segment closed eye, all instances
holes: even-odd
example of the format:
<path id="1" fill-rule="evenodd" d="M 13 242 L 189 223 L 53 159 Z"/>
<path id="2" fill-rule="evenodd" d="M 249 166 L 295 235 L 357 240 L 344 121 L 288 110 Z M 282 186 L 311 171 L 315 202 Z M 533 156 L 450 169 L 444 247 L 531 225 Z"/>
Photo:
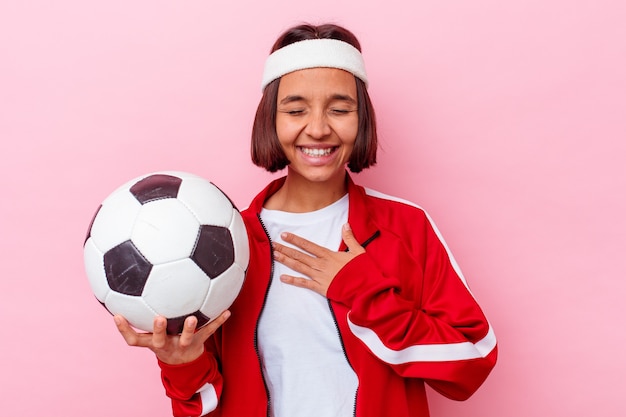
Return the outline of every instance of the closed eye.
<path id="1" fill-rule="evenodd" d="M 336 115 L 344 115 L 355 111 L 357 110 L 350 109 L 332 108 L 331 110 L 330 108 L 330 113 Z"/>
<path id="2" fill-rule="evenodd" d="M 292 116 L 296 116 L 301 115 L 305 113 L 305 110 L 303 109 L 297 109 L 281 110 L 279 109 L 278 111 Z"/>

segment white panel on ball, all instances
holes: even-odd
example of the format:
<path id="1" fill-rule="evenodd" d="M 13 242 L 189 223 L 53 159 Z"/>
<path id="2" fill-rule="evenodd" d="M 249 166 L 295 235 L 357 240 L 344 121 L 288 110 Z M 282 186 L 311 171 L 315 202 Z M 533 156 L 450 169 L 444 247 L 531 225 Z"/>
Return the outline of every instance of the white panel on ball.
<path id="1" fill-rule="evenodd" d="M 110 291 L 106 299 L 105 304 L 106 308 L 110 311 L 123 316 L 133 327 L 146 331 L 152 331 L 153 327 L 153 321 L 157 314 L 143 301 L 141 297 L 122 294 L 114 291 Z"/>
<path id="2" fill-rule="evenodd" d="M 235 252 L 235 263 L 239 265 L 246 272 L 249 262 L 249 245 L 247 233 L 243 220 L 239 212 L 235 209 L 233 209 L 232 223 L 228 227 L 232 235 Z"/>
<path id="3" fill-rule="evenodd" d="M 88 279 L 95 297 L 101 302 L 105 301 L 106 297 L 110 290 L 103 266 L 103 254 L 95 245 L 91 236 L 84 245 L 84 264 Z"/>
<path id="4" fill-rule="evenodd" d="M 183 180 L 179 192 L 178 197 L 194 214 L 197 218 L 200 224 L 212 225 L 226 227 L 230 224 L 231 220 L 229 213 L 232 207 L 230 200 L 216 187 L 209 182 L 201 178 L 192 178 Z"/>
<path id="5" fill-rule="evenodd" d="M 131 236 L 133 241 L 141 253 L 153 264 L 157 264 L 182 259 L 190 255 L 195 244 L 200 225 L 188 209 L 176 199 L 170 198 L 150 202 L 142 206 Z"/>
<path id="6" fill-rule="evenodd" d="M 143 292 L 142 297 L 148 305 L 160 314 L 166 317 L 177 317 L 193 313 L 199 309 L 205 299 L 211 284 L 210 279 L 191 259 L 187 258 L 183 260 L 153 267 Z"/>
<path id="7" fill-rule="evenodd" d="M 211 280 L 211 285 L 208 292 L 206 300 L 200 310 L 205 315 L 211 319 L 213 319 L 231 305 L 237 296 L 245 278 L 244 271 L 239 265 L 233 264 L 230 268 L 220 275 L 218 278 Z"/>
<path id="8" fill-rule="evenodd" d="M 91 236 L 94 240 L 95 245 L 104 253 L 114 247 L 130 238 L 132 229 L 137 216 L 142 206 L 129 192 L 118 192 L 112 194 L 104 201 L 95 219 L 91 228 Z"/>

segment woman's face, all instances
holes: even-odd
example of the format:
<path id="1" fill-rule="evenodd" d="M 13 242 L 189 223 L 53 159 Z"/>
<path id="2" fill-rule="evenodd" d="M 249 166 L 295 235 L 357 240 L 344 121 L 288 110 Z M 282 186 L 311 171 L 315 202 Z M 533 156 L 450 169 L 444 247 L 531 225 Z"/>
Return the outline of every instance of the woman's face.
<path id="1" fill-rule="evenodd" d="M 313 68 L 293 72 L 282 76 L 278 89 L 277 102 L 276 129 L 279 141 L 289 161 L 289 175 L 298 175 L 311 182 L 343 181 L 345 177 L 345 168 L 354 147 L 358 129 L 358 112 L 356 82 L 352 74 L 343 70 L 330 68 Z"/>

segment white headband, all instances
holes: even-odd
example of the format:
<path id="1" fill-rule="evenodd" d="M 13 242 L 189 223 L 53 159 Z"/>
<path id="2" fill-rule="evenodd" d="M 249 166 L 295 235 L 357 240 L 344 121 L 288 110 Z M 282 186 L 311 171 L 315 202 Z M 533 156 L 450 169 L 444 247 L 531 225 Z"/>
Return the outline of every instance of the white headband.
<path id="1" fill-rule="evenodd" d="M 336 39 L 312 39 L 292 43 L 273 52 L 266 60 L 261 88 L 262 92 L 268 84 L 284 75 L 298 70 L 324 67 L 341 69 L 349 72 L 363 81 L 367 87 L 368 82 L 363 58 L 359 50 L 347 43 Z"/>

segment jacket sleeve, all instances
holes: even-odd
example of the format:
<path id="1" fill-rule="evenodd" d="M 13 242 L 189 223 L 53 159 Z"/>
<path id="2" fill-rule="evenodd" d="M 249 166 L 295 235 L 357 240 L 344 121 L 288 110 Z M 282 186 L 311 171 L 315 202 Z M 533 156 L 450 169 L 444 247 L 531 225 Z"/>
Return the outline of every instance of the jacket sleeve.
<path id="1" fill-rule="evenodd" d="M 381 238 L 366 249 L 366 253 L 359 256 L 346 265 L 333 280 L 328 292 L 328 298 L 348 306 L 348 324 L 353 334 L 380 360 L 388 364 L 399 374 L 406 377 L 423 379 L 436 390 L 447 397 L 458 400 L 465 400 L 474 393 L 486 378 L 495 364 L 497 355 L 496 339 L 491 327 L 469 289 L 455 261 L 437 230 L 424 212 L 424 221 L 406 225 L 411 229 L 411 243 L 404 242 L 409 236 L 392 236 L 397 246 Z M 390 263 L 401 263 L 400 267 L 389 267 Z"/>
<path id="2" fill-rule="evenodd" d="M 171 399 L 173 416 L 178 417 L 194 417 L 207 415 L 217 407 L 223 386 L 221 373 L 219 373 L 217 361 L 211 353 L 206 352 L 193 362 L 179 365 L 171 365 L 158 361 L 161 372 L 161 377 L 167 396 Z"/>

